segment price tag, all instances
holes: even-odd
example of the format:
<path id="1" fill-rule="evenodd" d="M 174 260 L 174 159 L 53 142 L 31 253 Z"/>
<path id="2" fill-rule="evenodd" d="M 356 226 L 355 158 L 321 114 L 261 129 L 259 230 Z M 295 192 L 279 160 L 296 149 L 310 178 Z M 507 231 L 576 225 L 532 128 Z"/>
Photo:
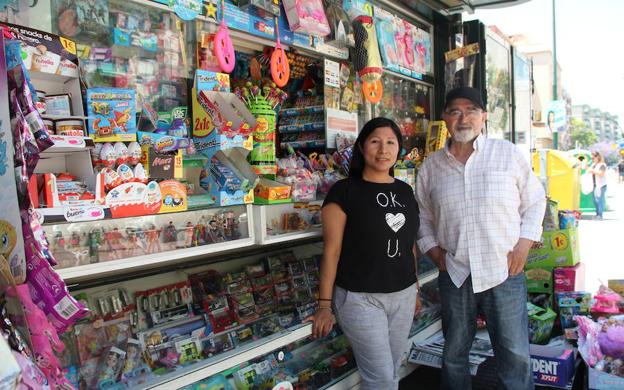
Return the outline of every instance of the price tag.
<path id="1" fill-rule="evenodd" d="M 60 40 L 63 47 L 67 52 L 71 54 L 76 55 L 77 53 L 76 43 L 74 41 L 67 39 L 63 37 L 60 37 Z"/>
<path id="2" fill-rule="evenodd" d="M 551 239 L 551 245 L 553 249 L 561 251 L 567 249 L 569 244 L 569 241 L 566 235 L 561 233 L 556 233 Z"/>

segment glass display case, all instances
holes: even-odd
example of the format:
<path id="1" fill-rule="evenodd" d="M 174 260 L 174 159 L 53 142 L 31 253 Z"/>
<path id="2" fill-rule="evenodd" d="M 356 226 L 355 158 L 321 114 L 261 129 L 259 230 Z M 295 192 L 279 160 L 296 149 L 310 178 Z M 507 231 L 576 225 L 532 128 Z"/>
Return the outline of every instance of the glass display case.
<path id="1" fill-rule="evenodd" d="M 298 389 L 306 389 L 310 390 L 326 388 L 345 375 L 355 369 L 355 361 L 346 337 L 336 328 L 326 337 L 321 339 L 307 338 L 271 352 L 207 379 L 201 380 L 182 389 L 193 390 L 216 388 L 234 390 L 244 390 L 260 388 L 272 388 L 280 383 L 289 382 Z"/>
<path id="2" fill-rule="evenodd" d="M 510 47 L 509 43 L 503 38 L 487 27 L 485 37 L 487 51 L 485 58 L 486 86 L 488 119 L 487 130 L 488 137 L 495 138 L 500 138 L 512 141 L 511 94 L 511 70 Z"/>
<path id="3" fill-rule="evenodd" d="M 433 89 L 431 86 L 386 71 L 382 78 L 384 94 L 380 102 L 372 107 L 374 116 L 383 116 L 394 120 L 398 125 L 403 136 L 404 153 L 407 154 L 416 148 L 420 154 L 424 155 L 427 128 L 433 113 L 431 109 Z"/>
<path id="4" fill-rule="evenodd" d="M 271 205 L 254 206 L 255 233 L 256 239 L 259 244 L 268 244 L 303 238 L 317 237 L 321 237 L 321 209 L 322 201 L 311 201 L 313 202 L 291 203 Z"/>

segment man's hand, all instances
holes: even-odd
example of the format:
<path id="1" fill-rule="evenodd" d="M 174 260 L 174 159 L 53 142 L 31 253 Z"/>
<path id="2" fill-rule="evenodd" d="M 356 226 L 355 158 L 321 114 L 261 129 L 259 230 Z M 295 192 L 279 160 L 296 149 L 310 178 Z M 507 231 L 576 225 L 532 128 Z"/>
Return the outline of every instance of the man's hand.
<path id="1" fill-rule="evenodd" d="M 434 246 L 436 247 L 431 248 L 426 254 L 433 260 L 440 271 L 446 271 L 446 261 L 445 257 L 446 255 L 446 251 L 440 247 L 438 246 Z"/>
<path id="2" fill-rule="evenodd" d="M 525 264 L 527 259 L 528 253 L 533 243 L 533 241 L 527 239 L 521 238 L 518 242 L 514 247 L 512 251 L 508 253 L 508 265 L 509 275 L 513 276 L 517 275 L 523 271 Z"/>

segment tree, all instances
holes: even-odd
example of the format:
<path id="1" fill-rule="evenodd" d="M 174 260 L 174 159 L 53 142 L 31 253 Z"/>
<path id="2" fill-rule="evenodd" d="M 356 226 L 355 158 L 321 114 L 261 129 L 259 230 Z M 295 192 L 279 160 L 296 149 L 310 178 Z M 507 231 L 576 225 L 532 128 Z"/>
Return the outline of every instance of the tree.
<path id="1" fill-rule="evenodd" d="M 598 140 L 597 136 L 587 124 L 581 120 L 576 118 L 572 118 L 570 124 L 570 134 L 571 142 L 573 146 L 578 142 L 579 146 L 582 148 L 589 148 L 590 146 L 595 144 Z"/>

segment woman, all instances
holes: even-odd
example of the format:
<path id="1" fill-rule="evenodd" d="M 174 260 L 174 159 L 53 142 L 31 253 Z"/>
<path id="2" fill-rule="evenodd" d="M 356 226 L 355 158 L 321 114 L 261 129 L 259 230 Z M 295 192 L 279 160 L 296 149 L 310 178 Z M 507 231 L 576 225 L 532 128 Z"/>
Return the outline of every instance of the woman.
<path id="1" fill-rule="evenodd" d="M 607 179 L 606 175 L 607 167 L 604 159 L 600 152 L 596 151 L 592 153 L 592 164 L 588 170 L 593 176 L 594 187 L 593 194 L 596 211 L 596 219 L 601 220 L 603 219 L 603 213 L 606 207 L 606 201 Z"/>
<path id="2" fill-rule="evenodd" d="M 415 239 L 419 224 L 418 208 L 412 188 L 407 184 L 393 178 L 393 169 L 402 148 L 401 132 L 394 122 L 385 118 L 375 118 L 365 124 L 354 145 L 349 177 L 338 182 L 330 189 L 322 208 L 324 251 L 321 267 L 319 309 L 308 320 L 313 321 L 313 335 L 318 338 L 327 335 L 333 327 L 332 311 L 352 346 L 362 379 L 361 389 L 389 390 L 398 389 L 398 371 L 408 346 L 407 339 L 416 310 L 418 289 L 415 262 Z"/>

